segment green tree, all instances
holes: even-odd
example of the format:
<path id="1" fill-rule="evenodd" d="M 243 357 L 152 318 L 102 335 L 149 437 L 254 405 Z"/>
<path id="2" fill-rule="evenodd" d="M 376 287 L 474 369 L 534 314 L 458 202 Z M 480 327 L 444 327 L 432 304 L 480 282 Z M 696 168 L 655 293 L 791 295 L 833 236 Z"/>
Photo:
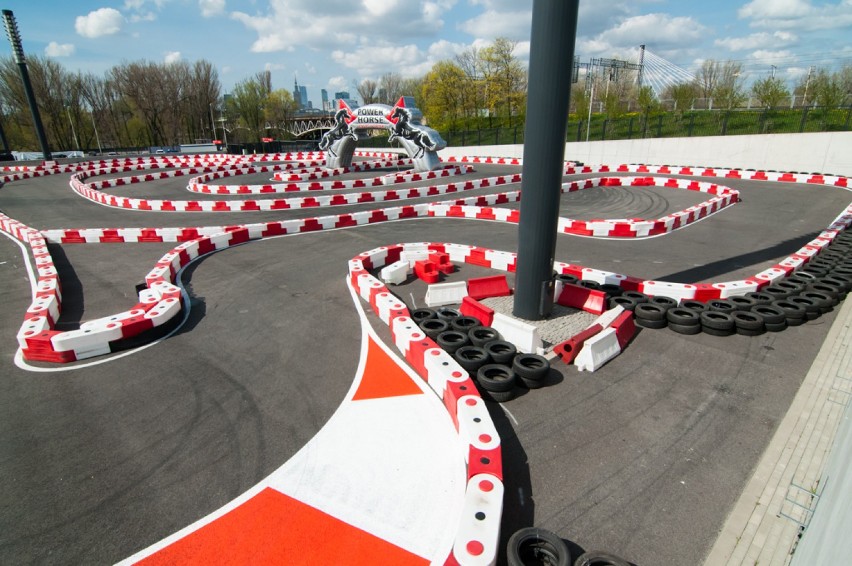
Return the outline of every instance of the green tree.
<path id="1" fill-rule="evenodd" d="M 739 107 L 748 99 L 743 86 L 743 69 L 742 64 L 730 61 L 728 61 L 718 67 L 718 79 L 712 92 L 712 96 L 714 103 L 714 107 L 726 109 L 731 109 Z"/>
<path id="2" fill-rule="evenodd" d="M 518 42 L 503 37 L 498 37 L 493 44 L 480 50 L 481 73 L 486 83 L 486 103 L 489 110 L 502 117 L 507 118 L 507 123 L 511 128 L 513 116 L 523 112 L 526 96 L 526 72 L 520 61 L 513 53 Z"/>
<path id="3" fill-rule="evenodd" d="M 842 76 L 840 72 L 830 73 L 825 69 L 819 69 L 812 79 L 813 99 L 817 105 L 826 108 L 835 108 L 841 106 L 844 102 L 848 93 L 844 88 Z"/>
<path id="4" fill-rule="evenodd" d="M 637 100 L 643 114 L 648 115 L 658 111 L 660 108 L 660 103 L 654 91 L 651 87 L 646 85 L 641 87 L 639 90 Z"/>
<path id="5" fill-rule="evenodd" d="M 422 93 L 423 98 L 422 102 L 424 115 L 432 127 L 439 130 L 455 129 L 458 125 L 461 93 L 465 87 L 465 75 L 461 68 L 451 60 L 444 60 L 436 63 L 424 78 Z"/>
<path id="6" fill-rule="evenodd" d="M 772 77 L 767 77 L 754 82 L 752 86 L 751 93 L 760 103 L 764 108 L 772 108 L 777 107 L 783 102 L 789 98 L 790 94 L 785 84 L 780 78 Z"/>
<path id="7" fill-rule="evenodd" d="M 681 113 L 692 108 L 694 99 L 698 97 L 699 93 L 696 83 L 689 82 L 675 84 L 667 88 L 664 94 L 664 98 L 673 100 L 674 110 Z"/>
<path id="8" fill-rule="evenodd" d="M 269 93 L 264 104 L 264 116 L 266 123 L 266 127 L 276 129 L 282 132 L 286 132 L 286 123 L 290 116 L 297 110 L 297 106 L 291 93 L 285 89 L 277 89 Z"/>
<path id="9" fill-rule="evenodd" d="M 261 73 L 255 76 L 237 83 L 228 102 L 231 115 L 236 117 L 243 127 L 247 128 L 251 134 L 253 139 L 259 141 L 263 134 L 266 118 L 265 114 L 267 100 L 271 92 L 269 84 L 265 80 Z"/>

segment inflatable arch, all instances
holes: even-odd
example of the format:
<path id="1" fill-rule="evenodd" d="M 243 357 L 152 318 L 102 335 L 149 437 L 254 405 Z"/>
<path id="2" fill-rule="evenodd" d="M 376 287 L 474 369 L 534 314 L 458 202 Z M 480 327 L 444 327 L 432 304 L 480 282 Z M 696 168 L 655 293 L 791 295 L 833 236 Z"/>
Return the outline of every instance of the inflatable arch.
<path id="1" fill-rule="evenodd" d="M 415 107 L 413 97 L 403 96 L 393 107 L 383 104 L 371 104 L 353 109 L 343 100 L 339 100 L 339 107 L 335 114 L 335 126 L 320 138 L 319 148 L 327 153 L 327 165 L 332 168 L 349 167 L 361 132 L 374 129 L 385 129 L 390 132 L 389 141 L 399 140 L 413 161 L 415 171 L 428 171 L 437 169 L 441 163 L 437 153 L 447 145 L 438 132 L 419 123 L 422 113 Z"/>

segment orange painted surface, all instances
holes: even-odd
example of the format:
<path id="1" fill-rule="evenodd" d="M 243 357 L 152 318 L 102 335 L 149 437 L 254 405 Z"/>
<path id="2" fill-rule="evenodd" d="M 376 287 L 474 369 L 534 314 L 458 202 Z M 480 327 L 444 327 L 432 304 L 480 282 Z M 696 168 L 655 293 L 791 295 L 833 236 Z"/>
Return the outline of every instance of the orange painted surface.
<path id="1" fill-rule="evenodd" d="M 361 400 L 420 394 L 424 393 L 407 373 L 397 365 L 394 361 L 372 338 L 368 336 L 367 358 L 362 379 L 354 395 L 353 400 Z"/>
<path id="2" fill-rule="evenodd" d="M 139 562 L 146 566 L 205 565 L 262 565 L 271 564 L 292 566 L 325 564 L 332 565 L 362 565 L 391 564 L 403 566 L 429 564 L 427 560 L 320 511 L 271 488 L 266 488 L 257 495 L 223 516 Z"/>

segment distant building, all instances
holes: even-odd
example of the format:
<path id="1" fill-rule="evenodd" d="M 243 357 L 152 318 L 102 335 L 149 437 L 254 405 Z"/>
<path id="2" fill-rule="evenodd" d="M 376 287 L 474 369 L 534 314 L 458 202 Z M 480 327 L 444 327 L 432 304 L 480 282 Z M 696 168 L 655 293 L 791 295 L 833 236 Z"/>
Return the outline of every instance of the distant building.
<path id="1" fill-rule="evenodd" d="M 294 77 L 294 84 L 293 97 L 297 109 L 302 109 L 302 101 L 301 92 L 300 88 L 298 84 L 297 78 Z"/>
<path id="2" fill-rule="evenodd" d="M 341 92 L 337 92 L 333 95 L 335 100 L 342 99 L 350 99 L 350 93 L 347 91 L 339 91 Z"/>
<path id="3" fill-rule="evenodd" d="M 322 104 L 321 108 L 323 111 L 327 111 L 331 110 L 331 106 L 328 99 L 328 91 L 325 89 L 321 89 L 321 96 Z"/>
<path id="4" fill-rule="evenodd" d="M 305 86 L 298 86 L 300 94 L 300 109 L 310 108 L 311 105 L 308 99 L 307 91 Z"/>

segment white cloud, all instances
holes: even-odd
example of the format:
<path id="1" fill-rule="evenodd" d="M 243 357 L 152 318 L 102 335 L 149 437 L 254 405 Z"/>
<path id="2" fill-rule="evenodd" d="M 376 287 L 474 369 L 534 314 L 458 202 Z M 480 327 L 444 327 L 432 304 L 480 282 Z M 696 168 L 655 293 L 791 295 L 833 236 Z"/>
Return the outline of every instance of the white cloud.
<path id="1" fill-rule="evenodd" d="M 124 18 L 118 10 L 111 8 L 101 8 L 91 12 L 85 16 L 78 16 L 75 21 L 75 29 L 78 34 L 84 37 L 93 38 L 109 35 L 114 35 L 120 31 L 124 22 Z"/>
<path id="2" fill-rule="evenodd" d="M 286 65 L 279 63 L 275 63 L 267 62 L 264 66 L 264 70 L 269 71 L 275 71 L 282 70 L 286 69 Z"/>
<path id="3" fill-rule="evenodd" d="M 464 31 L 478 38 L 494 39 L 501 36 L 513 39 L 529 38 L 530 34 L 532 14 L 531 10 L 500 11 L 487 10 L 478 16 L 463 22 L 460 27 Z"/>
<path id="4" fill-rule="evenodd" d="M 750 57 L 755 60 L 769 63 L 783 59 L 788 60 L 795 56 L 790 50 L 758 50 L 751 53 Z"/>
<path id="5" fill-rule="evenodd" d="M 67 57 L 73 55 L 75 51 L 75 46 L 69 43 L 63 44 L 59 44 L 52 40 L 45 48 L 45 55 L 52 57 Z"/>
<path id="6" fill-rule="evenodd" d="M 367 4 L 341 0 L 327 0 L 319 3 L 314 0 L 270 0 L 269 12 L 254 15 L 237 11 L 230 16 L 258 34 L 251 49 L 255 52 L 291 51 L 298 47 L 327 50 L 371 43 L 410 41 L 415 38 L 432 36 L 442 28 L 445 22 L 440 18 L 453 3 L 445 1 L 435 1 L 422 3 L 384 0 L 365 0 Z"/>
<path id="7" fill-rule="evenodd" d="M 315 74 L 318 72 L 317 71 L 316 67 L 311 64 L 305 61 L 304 65 L 306 69 L 309 74 Z"/>
<path id="8" fill-rule="evenodd" d="M 341 76 L 336 76 L 329 79 L 328 84 L 328 91 L 341 91 L 347 88 L 347 82 L 345 78 Z"/>
<path id="9" fill-rule="evenodd" d="M 741 7 L 737 15 L 742 19 L 750 19 L 749 25 L 753 27 L 775 29 L 791 29 L 799 31 L 806 31 L 836 29 L 852 26 L 852 0 L 842 0 L 836 3 L 822 3 L 816 7 L 810 0 L 754 0 Z"/>
<path id="10" fill-rule="evenodd" d="M 217 16 L 223 14 L 225 11 L 225 0 L 200 0 L 198 1 L 202 16 L 206 18 Z"/>
<path id="11" fill-rule="evenodd" d="M 147 21 L 154 21 L 157 19 L 157 15 L 153 12 L 141 12 L 143 13 L 134 14 L 129 17 L 129 21 L 132 23 Z"/>
<path id="12" fill-rule="evenodd" d="M 714 44 L 718 46 L 725 47 L 732 51 L 738 51 L 780 46 L 789 44 L 798 40 L 798 37 L 793 33 L 785 31 L 776 31 L 773 33 L 763 32 L 755 33 L 745 37 L 716 39 Z"/>
<path id="13" fill-rule="evenodd" d="M 181 61 L 181 53 L 178 51 L 170 51 L 164 53 L 164 64 L 172 64 Z"/>

